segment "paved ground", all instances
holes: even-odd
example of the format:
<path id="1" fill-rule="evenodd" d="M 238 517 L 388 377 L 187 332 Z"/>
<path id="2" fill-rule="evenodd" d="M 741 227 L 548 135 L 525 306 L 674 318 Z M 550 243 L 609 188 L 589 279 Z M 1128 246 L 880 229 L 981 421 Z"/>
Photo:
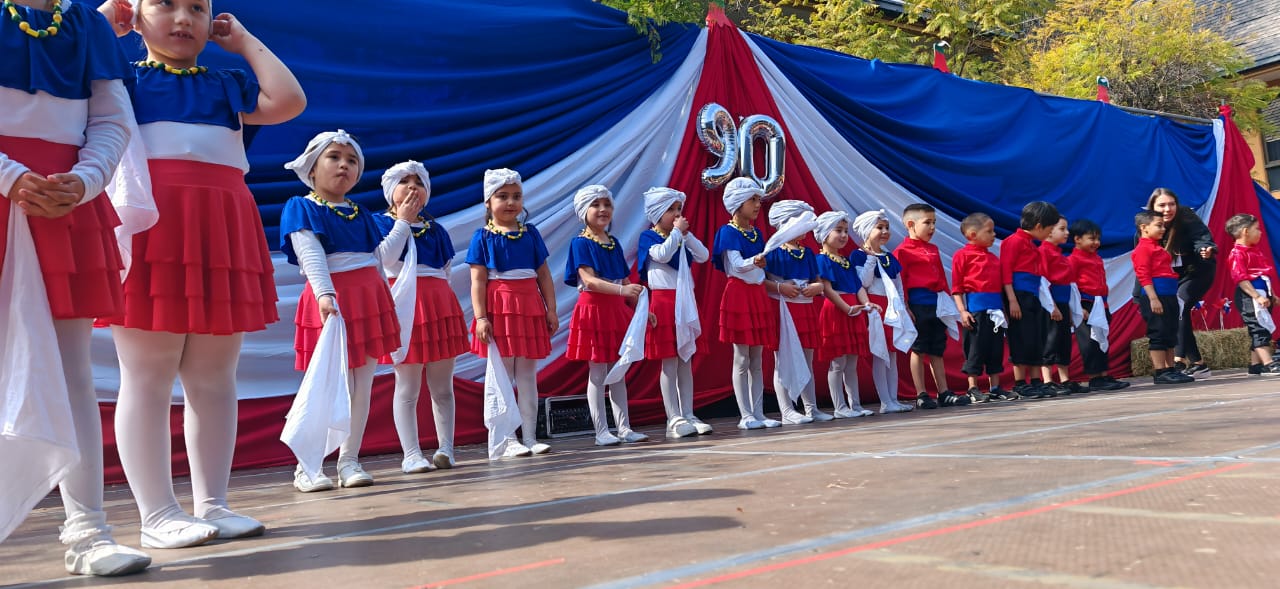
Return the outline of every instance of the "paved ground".
<path id="1" fill-rule="evenodd" d="M 398 473 L 399 455 L 369 459 L 365 465 L 379 480 L 373 487 L 308 495 L 293 492 L 286 468 L 234 473 L 232 504 L 270 527 L 265 537 L 174 551 L 152 551 L 157 564 L 145 574 L 112 581 L 68 578 L 63 572 L 56 530 L 61 510 L 49 499 L 0 549 L 0 582 L 29 586 L 129 585 L 203 587 L 273 586 L 278 587 L 593 587 L 625 589 L 657 586 L 975 588 L 1056 586 L 1093 589 L 1171 587 L 1277 587 L 1280 558 L 1280 381 L 1234 374 L 1176 388 L 1153 389 L 1147 378 L 1127 391 L 858 419 L 745 433 L 720 420 L 715 434 L 690 441 L 659 441 L 612 449 L 595 449 L 587 438 L 557 442 L 551 455 L 486 464 L 481 447 L 463 448 L 460 469 L 413 476 Z M 126 487 L 108 490 L 109 514 L 121 541 L 137 543 L 137 517 Z"/>

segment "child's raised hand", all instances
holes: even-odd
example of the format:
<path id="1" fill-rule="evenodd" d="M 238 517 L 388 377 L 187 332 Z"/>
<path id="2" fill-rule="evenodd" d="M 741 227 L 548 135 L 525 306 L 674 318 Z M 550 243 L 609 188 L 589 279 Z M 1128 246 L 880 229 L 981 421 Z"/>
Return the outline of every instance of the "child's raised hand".
<path id="1" fill-rule="evenodd" d="M 823 293 L 824 288 L 823 283 L 817 282 L 815 283 L 808 283 L 801 292 L 804 296 L 811 297 L 817 296 Z"/>
<path id="2" fill-rule="evenodd" d="M 227 13 L 220 13 L 212 21 L 209 39 L 225 50 L 237 54 L 243 54 L 247 42 L 252 36 L 233 14 Z"/>
<path id="3" fill-rule="evenodd" d="M 134 29 L 132 24 L 134 15 L 132 6 L 128 0 L 106 0 L 97 9 L 111 24 L 113 29 L 117 36 L 124 36 Z"/>
<path id="4" fill-rule="evenodd" d="M 675 220 L 673 225 L 675 229 L 679 229 L 683 233 L 687 233 L 689 229 L 689 222 L 686 217 L 682 216 L 678 216 Z"/>
<path id="5" fill-rule="evenodd" d="M 767 264 L 766 258 L 762 255 L 758 255 L 753 258 L 753 263 L 756 267 L 761 268 L 765 268 Z"/>
<path id="6" fill-rule="evenodd" d="M 413 190 L 409 192 L 409 196 L 398 204 L 395 211 L 398 218 L 413 222 L 421 212 L 424 205 L 425 194 L 418 190 Z"/>
<path id="7" fill-rule="evenodd" d="M 546 318 L 549 333 L 554 334 L 558 330 L 559 324 L 559 320 L 557 314 L 549 310 L 548 310 Z"/>

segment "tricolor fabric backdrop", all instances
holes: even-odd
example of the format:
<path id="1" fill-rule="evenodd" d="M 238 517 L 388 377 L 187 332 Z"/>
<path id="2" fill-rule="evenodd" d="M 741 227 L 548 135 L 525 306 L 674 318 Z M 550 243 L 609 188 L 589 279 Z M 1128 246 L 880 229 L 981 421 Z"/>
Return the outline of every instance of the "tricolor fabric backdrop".
<path id="1" fill-rule="evenodd" d="M 747 34 L 716 13 L 705 28 L 682 25 L 661 27 L 662 58 L 654 64 L 648 42 L 626 23 L 624 14 L 587 0 L 497 1 L 384 0 L 358 12 L 349 1 L 314 0 L 298 11 L 277 3 L 219 0 L 217 10 L 233 12 L 292 68 L 308 94 L 305 114 L 286 125 L 251 130 L 249 184 L 259 202 L 270 244 L 279 249 L 278 219 L 284 200 L 306 190 L 283 166 L 319 131 L 344 128 L 360 139 L 369 164 L 353 198 L 372 211 L 386 209 L 377 182 L 384 169 L 408 158 L 423 161 L 433 177 L 429 212 L 449 230 L 458 253 L 452 285 L 469 317 L 469 279 L 463 261 L 471 235 L 483 222 L 481 182 L 485 168 L 510 167 L 523 173 L 529 218 L 547 239 L 553 276 L 563 276 L 568 241 L 582 229 L 570 206 L 576 189 L 596 182 L 610 187 L 618 201 L 612 230 L 634 264 L 638 236 L 646 228 L 641 193 L 651 186 L 669 185 L 690 195 L 685 209 L 696 234 L 709 245 L 716 228 L 728 220 L 719 189 L 703 188 L 699 173 L 717 162 L 696 134 L 698 109 L 714 101 L 738 118 L 762 113 L 778 121 L 786 134 L 784 198 L 808 201 L 820 212 L 840 208 L 854 214 L 883 207 L 891 216 L 894 248 L 905 233 L 896 216 L 910 203 L 926 202 L 939 209 L 937 243 L 949 271 L 951 254 L 963 245 L 958 221 L 975 210 L 991 214 L 1002 237 L 1017 229 L 1020 208 L 1031 199 L 1053 201 L 1069 219 L 1090 218 L 1102 225 L 1113 309 L 1111 366 L 1115 375 L 1128 375 L 1129 341 L 1145 333 L 1130 294 L 1133 218 L 1155 186 L 1168 186 L 1210 223 L 1224 251 L 1230 246 L 1222 222 L 1237 211 L 1259 214 L 1273 227 L 1280 227 L 1280 207 L 1250 180 L 1251 154 L 1228 116 L 1206 126 L 1138 116 L 1103 103 L 1042 96 L 1028 90 L 971 81 L 920 66 L 871 61 Z M 236 467 L 291 463 L 292 455 L 277 439 L 302 374 L 292 371 L 293 317 L 303 278 L 276 255 L 281 323 L 246 338 L 239 373 L 240 415 Z M 584 394 L 587 365 L 561 358 L 577 291 L 561 284 L 556 294 L 562 328 L 553 338 L 554 354 L 539 365 L 541 396 Z M 456 375 L 458 443 L 484 441 L 481 413 L 482 361 L 469 354 L 459 358 Z M 124 480 L 115 457 L 112 422 L 118 370 L 108 330 L 97 330 L 94 343 L 95 375 L 102 402 L 110 481 Z M 730 397 L 730 348 L 711 339 L 694 361 L 698 407 Z M 639 362 L 628 373 L 633 423 L 662 423 L 657 362 Z M 390 405 L 394 378 L 382 373 L 376 381 L 365 453 L 398 452 Z M 706 264 L 694 269 L 704 332 L 714 335 L 724 277 Z M 181 432 L 181 388 L 175 388 L 174 426 L 175 472 L 187 472 Z M 946 358 L 952 386 L 962 387 L 960 345 L 951 344 Z M 245 67 L 211 44 L 201 62 L 214 67 Z M 426 392 L 420 404 L 423 447 L 435 447 Z M 121 40 L 129 51 L 142 54 L 136 35 Z M 816 366 L 820 397 L 825 394 L 825 366 Z M 1219 301 L 1231 291 L 1221 286 L 1205 300 Z M 861 389 L 867 401 L 875 399 L 869 380 Z"/>

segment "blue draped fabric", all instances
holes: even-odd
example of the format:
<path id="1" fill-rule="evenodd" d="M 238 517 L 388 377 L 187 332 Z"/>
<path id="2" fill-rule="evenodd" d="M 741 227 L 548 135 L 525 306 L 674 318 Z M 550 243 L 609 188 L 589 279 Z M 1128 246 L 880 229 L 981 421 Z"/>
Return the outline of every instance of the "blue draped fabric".
<path id="1" fill-rule="evenodd" d="M 1157 185 L 1173 189 L 1187 206 L 1198 207 L 1209 198 L 1217 170 L 1212 126 L 1182 124 L 1163 118 L 1136 116 L 1107 104 L 1039 95 L 1027 89 L 971 81 L 921 66 L 869 61 L 825 50 L 784 43 L 753 35 L 753 40 L 845 140 L 892 179 L 944 213 L 959 219 L 978 210 L 993 216 L 1001 237 L 1017 229 L 1020 209 L 1028 201 L 1045 200 L 1054 203 L 1070 219 L 1091 218 L 1103 228 L 1104 258 L 1132 250 L 1132 217 Z"/>
<path id="2" fill-rule="evenodd" d="M 367 5 L 331 0 L 311 0 L 297 10 L 284 10 L 279 3 L 219 0 L 214 12 L 231 12 L 290 67 L 308 95 L 308 109 L 290 124 L 259 128 L 247 152 L 252 169 L 246 180 L 259 203 L 269 243 L 276 243 L 282 203 L 302 188 L 295 175 L 281 166 L 301 152 L 314 133 L 343 127 L 361 142 L 367 161 L 366 171 L 350 198 L 378 212 L 386 206 L 377 180 L 387 167 L 409 158 L 423 162 L 433 177 L 429 213 L 438 217 L 481 203 L 483 170 L 507 166 L 530 178 L 600 136 L 654 92 L 684 60 L 700 32 L 696 26 L 672 25 L 661 28 L 663 59 L 653 64 L 647 39 L 635 32 L 618 10 L 583 0 L 500 1 L 386 0 Z M 201 57 L 201 65 L 247 69 L 247 63 L 210 43 Z M 141 58 L 140 37 L 131 34 L 121 42 L 133 59 Z"/>
<path id="3" fill-rule="evenodd" d="M 1261 221 L 1264 231 L 1264 236 L 1267 240 L 1273 252 L 1280 252 L 1280 202 L 1263 186 L 1255 182 L 1254 184 L 1257 197 L 1260 203 Z"/>

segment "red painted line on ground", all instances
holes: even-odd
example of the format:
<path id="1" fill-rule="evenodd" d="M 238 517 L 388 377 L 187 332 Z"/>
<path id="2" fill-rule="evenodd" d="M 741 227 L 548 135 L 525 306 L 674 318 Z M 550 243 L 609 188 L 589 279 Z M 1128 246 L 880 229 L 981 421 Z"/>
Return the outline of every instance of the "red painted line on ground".
<path id="1" fill-rule="evenodd" d="M 685 589 L 705 586 L 830 559 L 851 554 L 873 550 L 1003 522 L 1073 506 L 1089 503 L 1219 474 L 1249 466 L 1249 463 L 1240 463 L 1171 479 L 1086 497 L 1062 503 L 1057 503 L 1036 508 L 913 534 L 787 561 L 672 586 L 670 589 Z"/>
<path id="2" fill-rule="evenodd" d="M 1134 461 L 1134 465 L 1143 465 L 1168 466 L 1173 466 L 1184 463 L 1181 461 L 1163 461 L 1143 460 Z"/>
<path id="3" fill-rule="evenodd" d="M 435 582 L 424 585 L 418 586 L 412 589 L 431 589 L 455 585 L 472 581 L 544 567 L 554 565 L 566 563 L 566 558 L 558 558 L 539 562 L 531 563 L 514 567 L 500 569 L 478 574 Z"/>

